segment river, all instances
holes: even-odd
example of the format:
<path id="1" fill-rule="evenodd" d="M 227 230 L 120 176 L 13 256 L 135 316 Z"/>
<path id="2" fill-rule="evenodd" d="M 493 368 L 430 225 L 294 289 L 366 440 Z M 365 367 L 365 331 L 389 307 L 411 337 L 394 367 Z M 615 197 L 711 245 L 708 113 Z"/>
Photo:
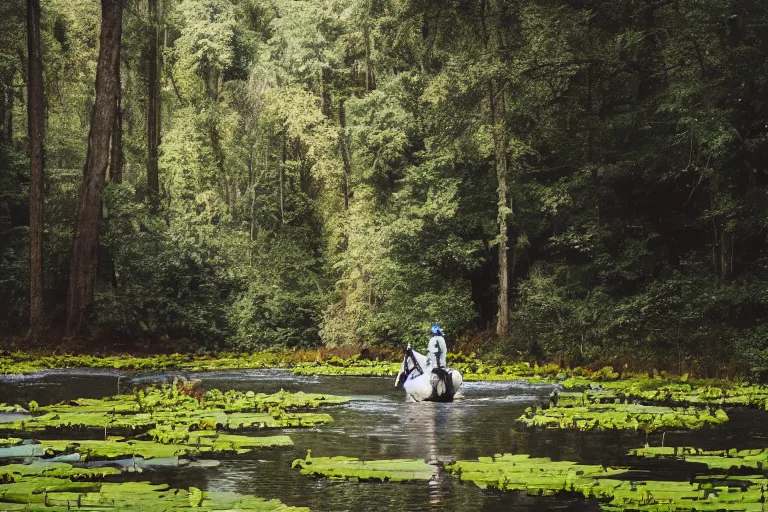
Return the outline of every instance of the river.
<path id="1" fill-rule="evenodd" d="M 305 457 L 308 449 L 317 457 L 342 455 L 368 459 L 416 458 L 428 460 L 464 460 L 506 452 L 586 463 L 620 464 L 629 448 L 642 446 L 646 439 L 643 433 L 594 433 L 530 430 L 517 426 L 514 421 L 528 407 L 548 396 L 552 386 L 510 382 L 464 382 L 461 399 L 449 404 L 405 403 L 402 391 L 394 388 L 392 378 L 364 377 L 294 376 L 290 371 L 273 369 L 207 372 L 164 372 L 139 375 L 109 370 L 55 370 L 20 376 L 0 376 L 0 402 L 25 403 L 34 399 L 41 405 L 82 397 L 97 398 L 131 390 L 135 386 L 164 382 L 178 376 L 201 380 L 207 390 L 213 388 L 272 393 L 280 390 L 338 394 L 354 397 L 349 404 L 328 409 L 335 422 L 315 429 L 283 429 L 295 442 L 292 447 L 258 451 L 247 457 L 223 460 L 218 467 L 183 467 L 142 474 L 142 479 L 168 483 L 176 487 L 195 486 L 207 490 L 229 491 L 278 499 L 289 505 L 309 507 L 316 512 L 367 511 L 492 511 L 599 510 L 598 504 L 578 498 L 545 498 L 481 489 L 441 474 L 431 483 L 351 483 L 309 478 L 290 468 L 292 460 Z M 691 444 L 708 448 L 768 446 L 768 425 L 759 411 L 730 410 L 731 421 L 727 427 L 696 433 L 668 433 L 666 443 Z"/>

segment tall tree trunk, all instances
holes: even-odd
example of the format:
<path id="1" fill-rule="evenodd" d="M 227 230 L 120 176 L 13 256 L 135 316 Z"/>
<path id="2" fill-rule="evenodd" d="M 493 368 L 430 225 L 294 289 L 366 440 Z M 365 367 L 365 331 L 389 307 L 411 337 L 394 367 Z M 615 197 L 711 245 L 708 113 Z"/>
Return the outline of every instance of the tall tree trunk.
<path id="1" fill-rule="evenodd" d="M 27 0 L 28 81 L 28 126 L 30 161 L 30 318 L 30 332 L 34 338 L 38 337 L 43 321 L 44 310 L 43 291 L 43 258 L 44 186 L 43 188 L 45 163 L 44 146 L 44 111 L 43 68 L 41 54 L 40 22 L 41 16 L 40 0 Z"/>
<path id="2" fill-rule="evenodd" d="M 495 165 L 498 185 L 497 220 L 498 224 L 499 276 L 498 307 L 496 332 L 499 337 L 506 337 L 509 333 L 509 299 L 508 232 L 509 226 L 508 219 L 511 209 L 508 203 L 508 143 L 504 121 L 506 114 L 504 87 L 500 80 L 492 77 L 488 83 L 488 99 L 490 123 L 493 136 Z M 503 43 L 501 32 L 502 22 L 498 4 L 494 6 L 493 0 L 482 0 L 481 5 L 481 26 L 485 48 L 490 60 L 489 65 L 493 65 L 502 49 Z M 495 41 L 491 36 L 488 26 L 487 18 L 489 14 L 496 16 L 495 31 Z M 498 12 L 489 13 L 492 9 Z"/>
<path id="3" fill-rule="evenodd" d="M 150 197 L 150 203 L 154 209 L 156 205 L 159 188 L 158 165 L 159 125 L 158 127 L 159 91 L 158 66 L 158 27 L 157 0 L 148 0 L 148 7 L 150 22 L 148 68 L 147 139 L 148 154 L 147 167 L 147 180 Z"/>
<path id="4" fill-rule="evenodd" d="M 123 119 L 121 67 L 119 63 L 115 70 L 116 74 L 115 78 L 118 84 L 115 117 L 111 139 L 111 149 L 109 169 L 109 179 L 111 183 L 116 184 L 122 183 L 123 177 L 124 159 L 123 142 Z M 118 287 L 118 281 L 114 257 L 110 250 L 101 245 L 100 250 L 104 250 L 103 259 L 104 272 L 108 277 L 114 289 Z M 102 219 L 103 217 L 103 207 L 102 209 Z"/>
<path id="5" fill-rule="evenodd" d="M 496 170 L 498 185 L 498 235 L 497 239 L 499 254 L 499 286 L 497 324 L 497 336 L 506 337 L 509 333 L 509 302 L 508 233 L 508 218 L 510 210 L 508 203 L 508 185 L 507 181 L 508 169 L 508 151 L 503 121 L 506 111 L 504 95 L 500 94 L 492 81 L 489 86 L 489 105 L 494 142 Z"/>
<path id="6" fill-rule="evenodd" d="M 345 211 L 349 209 L 349 182 L 351 174 L 351 163 L 349 153 L 349 149 L 346 134 L 345 100 L 339 100 L 339 121 L 340 125 L 339 134 L 339 147 L 342 158 L 344 171 L 343 182 L 344 204 Z"/>
<path id="7" fill-rule="evenodd" d="M 67 303 L 67 335 L 71 337 L 82 333 L 93 300 L 99 238 L 99 225 L 103 192 L 110 153 L 110 139 L 116 116 L 117 97 L 119 85 L 115 68 L 119 66 L 122 26 L 123 0 L 101 0 L 102 14 L 99 55 L 97 65 L 95 104 L 92 111 L 88 147 L 83 179 L 80 189 L 76 219 Z"/>
<path id="8" fill-rule="evenodd" d="M 116 113 L 111 138 L 111 151 L 109 173 L 110 182 L 118 184 L 122 183 L 124 163 L 123 136 L 123 121 L 121 73 L 119 64 L 116 69 L 116 80 L 118 84 L 116 106 Z"/>

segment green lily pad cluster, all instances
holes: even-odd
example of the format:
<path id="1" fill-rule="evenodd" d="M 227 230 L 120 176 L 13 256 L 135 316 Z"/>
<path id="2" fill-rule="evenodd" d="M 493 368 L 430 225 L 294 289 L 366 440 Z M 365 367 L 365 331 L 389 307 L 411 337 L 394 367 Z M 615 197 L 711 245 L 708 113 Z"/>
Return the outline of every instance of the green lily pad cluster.
<path id="1" fill-rule="evenodd" d="M 570 405 L 545 408 L 528 408 L 518 421 L 528 427 L 536 427 L 579 430 L 583 431 L 606 430 L 628 430 L 639 431 L 674 430 L 682 429 L 693 430 L 720 425 L 728 421 L 728 415 L 721 409 L 713 410 L 701 408 L 678 408 L 617 403 L 604 404 Z"/>
<path id="2" fill-rule="evenodd" d="M 474 483 L 478 487 L 520 492 L 533 496 L 577 495 L 584 498 L 598 500 L 602 509 L 608 511 L 745 511 L 752 512 L 763 511 L 768 481 L 762 474 L 746 476 L 734 476 L 727 474 L 725 465 L 712 464 L 688 481 L 655 480 L 652 475 L 642 479 L 642 470 L 633 470 L 629 467 L 611 467 L 581 464 L 569 461 L 553 461 L 548 458 L 533 458 L 525 454 L 504 454 L 480 458 L 475 461 L 459 461 L 444 464 L 443 469 L 461 481 Z M 362 461 L 349 457 L 313 458 L 309 452 L 306 458 L 296 460 L 293 465 L 306 475 L 340 480 L 363 481 L 405 481 L 430 480 L 438 468 L 417 460 L 392 460 Z M 631 453 L 648 457 L 680 457 L 689 462 L 698 461 L 704 452 L 693 448 L 675 449 L 646 448 Z M 751 468 L 753 453 L 735 452 L 730 450 L 710 456 L 739 458 L 747 464 L 740 468 Z"/>
<path id="3" fill-rule="evenodd" d="M 461 372 L 465 381 L 492 381 L 523 380 L 535 382 L 548 382 L 558 376 L 565 378 L 566 374 L 557 365 L 533 366 L 526 362 L 503 365 L 486 363 L 476 358 L 474 353 L 469 355 L 449 353 L 446 358 L 449 366 Z M 400 362 L 360 359 L 358 355 L 345 359 L 336 357 L 312 362 L 299 363 L 294 366 L 293 373 L 301 375 L 315 375 L 382 376 L 393 376 L 397 374 L 401 366 Z"/>
<path id="4" fill-rule="evenodd" d="M 716 477 L 701 477 L 692 482 L 658 481 L 653 480 L 630 482 L 625 481 L 613 491 L 613 496 L 610 502 L 601 505 L 602 511 L 647 512 L 689 511 L 693 512 L 716 511 L 764 512 L 764 500 L 767 480 L 758 478 Z"/>
<path id="5" fill-rule="evenodd" d="M 705 450 L 693 447 L 646 447 L 629 451 L 631 456 L 661 460 L 673 460 L 706 466 L 706 470 L 691 470 L 693 477 L 687 482 L 661 481 L 625 482 L 614 493 L 613 499 L 602 508 L 606 510 L 623 511 L 665 511 L 669 510 L 694 511 L 764 511 L 768 482 L 765 463 L 768 458 L 768 449 L 740 450 Z"/>
<path id="6" fill-rule="evenodd" d="M 293 445 L 290 437 L 285 435 L 273 436 L 262 436 L 256 437 L 231 434 L 215 431 L 198 430 L 194 431 L 176 429 L 169 427 L 162 427 L 148 431 L 155 443 L 167 445 L 179 445 L 193 448 L 201 452 L 244 454 L 254 449 L 261 448 Z"/>
<path id="7" fill-rule="evenodd" d="M 205 454 L 243 454 L 259 448 L 267 448 L 293 445 L 289 436 L 275 436 L 253 437 L 232 435 L 215 432 L 201 432 L 187 433 L 186 439 L 187 443 L 181 443 L 182 439 L 165 436 L 162 441 L 127 439 L 116 437 L 105 440 L 48 440 L 37 443 L 21 445 L 29 449 L 30 456 L 55 456 L 77 454 L 80 461 L 122 459 L 140 457 L 145 459 L 183 457 L 199 457 Z"/>
<path id="8" fill-rule="evenodd" d="M 461 461 L 446 465 L 447 470 L 462 481 L 472 482 L 482 488 L 491 487 L 506 491 L 517 491 L 537 496 L 541 495 L 576 494 L 589 499 L 599 499 L 603 510 L 616 511 L 762 511 L 768 481 L 760 475 L 756 476 L 737 477 L 714 473 L 700 474 L 691 481 L 662 481 L 651 478 L 639 479 L 632 477 L 627 468 L 613 468 L 596 465 L 584 465 L 566 461 L 552 461 L 546 458 L 531 458 L 527 455 L 505 454 L 481 458 L 476 461 Z"/>
<path id="9" fill-rule="evenodd" d="M 305 508 L 288 507 L 277 500 L 265 500 L 256 497 L 222 492 L 208 492 L 192 487 L 188 490 L 173 489 L 166 485 L 155 485 L 145 482 L 131 482 L 115 483 L 91 481 L 73 481 L 67 478 L 58 478 L 47 476 L 24 476 L 10 484 L 0 484 L 0 507 L 4 510 L 36 510 L 50 512 L 68 512 L 74 510 L 104 510 L 154 512 L 180 510 L 219 511 L 247 511 L 270 512 L 309 511 Z"/>
<path id="10" fill-rule="evenodd" d="M 357 481 L 378 481 L 391 482 L 426 481 L 431 479 L 437 468 L 420 460 L 410 459 L 381 460 L 377 461 L 362 461 L 356 458 L 348 457 L 330 457 L 312 458 L 309 451 L 305 459 L 297 459 L 293 462 L 292 467 L 299 468 L 301 473 L 309 476 L 324 477 L 334 480 Z"/>
<path id="11" fill-rule="evenodd" d="M 583 389 L 589 396 L 591 401 L 611 402 L 616 400 L 671 404 L 676 405 L 701 405 L 740 406 L 768 410 L 768 386 L 763 385 L 720 382 L 715 383 L 689 381 L 686 376 L 675 380 L 656 378 L 639 379 L 635 378 L 620 381 L 595 383 L 581 378 L 570 378 L 563 382 L 565 389 Z"/>
<path id="12" fill-rule="evenodd" d="M 140 390 L 131 395 L 120 395 L 97 400 L 81 399 L 43 407 L 30 403 L 30 413 L 9 415 L 0 429 L 19 432 L 18 437 L 0 438 L 0 460 L 33 462 L 0 465 L 0 510 L 134 510 L 138 511 L 207 510 L 275 511 L 304 510 L 288 507 L 279 502 L 230 493 L 204 492 L 198 489 L 181 490 L 139 482 L 109 482 L 110 478 L 119 474 L 141 472 L 145 467 L 160 466 L 176 467 L 193 463 L 199 457 L 221 457 L 242 455 L 260 449 L 293 445 L 289 436 L 245 436 L 230 431 L 292 426 L 312 426 L 332 421 L 331 415 L 312 411 L 322 406 L 344 403 L 348 398 L 325 395 L 279 392 L 272 395 L 213 390 L 205 392 L 195 383 L 177 382 L 171 385 Z M 57 434 L 70 429 L 96 433 L 105 438 L 71 440 L 51 439 L 36 441 L 21 438 L 51 431 Z M 131 439 L 108 434 L 116 428 L 131 431 Z"/>
<path id="13" fill-rule="evenodd" d="M 461 480 L 474 483 L 482 488 L 491 487 L 506 491 L 521 491 L 531 495 L 543 495 L 552 496 L 562 492 L 578 493 L 587 498 L 607 498 L 612 496 L 612 490 L 618 484 L 609 478 L 625 471 L 596 465 L 582 465 L 566 461 L 552 461 L 547 458 L 533 458 L 523 454 L 504 454 L 491 457 L 482 457 L 475 461 L 460 461 L 445 465 L 447 471 Z"/>
<path id="14" fill-rule="evenodd" d="M 17 352 L 10 355 L 0 356 L 0 374 L 23 374 L 52 369 L 77 368 L 99 368 L 140 371 L 172 370 L 199 371 L 238 369 L 289 368 L 297 363 L 315 360 L 319 355 L 315 351 L 292 351 L 282 352 L 239 353 L 241 354 L 224 353 L 213 356 L 201 356 L 189 354 L 176 354 L 136 357 L 129 354 L 109 355 L 105 356 L 61 354 L 55 355 Z"/>
<path id="15" fill-rule="evenodd" d="M 0 467 L 0 483 L 6 484 L 21 481 L 26 477 L 41 477 L 67 479 L 74 481 L 85 481 L 102 480 L 108 476 L 122 474 L 119 469 L 110 467 L 94 468 L 80 468 L 74 467 L 70 464 L 62 462 L 42 461 L 37 461 L 27 464 L 11 464 Z"/>
<path id="16" fill-rule="evenodd" d="M 347 397 L 317 394 L 280 392 L 270 395 L 245 392 L 212 390 L 204 392 L 185 382 L 139 390 L 134 395 L 120 395 L 99 399 L 81 399 L 44 407 L 35 407 L 35 414 L 8 418 L 7 422 L 0 422 L 0 430 L 23 432 L 36 432 L 97 429 L 106 433 L 127 433 L 133 436 L 170 425 L 179 430 L 213 430 L 220 429 L 233 430 L 296 427 L 309 427 L 332 422 L 332 417 L 327 413 L 308 412 L 321 406 L 342 404 L 348 401 Z"/>
<path id="17" fill-rule="evenodd" d="M 655 459 L 678 460 L 693 463 L 705 464 L 710 470 L 737 471 L 756 471 L 764 473 L 768 472 L 768 449 L 752 449 L 738 450 L 734 449 L 720 450 L 705 450 L 693 447 L 646 447 L 630 450 L 631 456 Z"/>

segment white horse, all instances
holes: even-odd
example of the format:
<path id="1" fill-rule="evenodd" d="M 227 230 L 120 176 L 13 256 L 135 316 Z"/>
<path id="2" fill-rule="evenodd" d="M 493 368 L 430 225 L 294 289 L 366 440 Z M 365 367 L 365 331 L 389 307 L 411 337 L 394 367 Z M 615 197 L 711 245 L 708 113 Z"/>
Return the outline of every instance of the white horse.
<path id="1" fill-rule="evenodd" d="M 427 357 L 412 349 L 409 343 L 402 364 L 395 381 L 395 386 L 402 386 L 406 392 L 407 399 L 415 402 L 428 401 L 449 402 L 453 400 L 463 381 L 461 373 L 457 370 L 446 368 L 437 368 L 429 365 Z"/>

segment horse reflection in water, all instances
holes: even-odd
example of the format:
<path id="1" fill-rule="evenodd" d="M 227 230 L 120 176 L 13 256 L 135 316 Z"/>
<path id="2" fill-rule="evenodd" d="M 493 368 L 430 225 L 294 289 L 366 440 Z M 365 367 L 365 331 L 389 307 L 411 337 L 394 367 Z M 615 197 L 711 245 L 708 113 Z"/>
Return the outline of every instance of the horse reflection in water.
<path id="1" fill-rule="evenodd" d="M 447 428 L 455 414 L 462 414 L 456 408 L 438 403 L 407 404 L 409 411 L 401 415 L 405 421 L 402 426 L 405 431 L 417 430 L 412 436 L 408 436 L 409 444 L 413 444 L 411 452 L 415 454 L 422 454 L 427 462 L 435 465 L 435 471 L 428 483 L 430 508 L 437 510 L 443 510 L 446 503 L 450 498 L 450 478 L 441 467 L 442 463 L 450 459 L 450 439 L 444 436 L 450 435 L 450 428 Z M 395 385 L 404 388 L 408 402 L 451 402 L 457 394 L 463 381 L 460 371 L 447 368 L 435 368 L 429 365 L 425 356 L 414 350 L 408 345 L 400 370 L 395 381 Z M 444 455 L 440 453 L 440 444 L 448 450 Z"/>
<path id="2" fill-rule="evenodd" d="M 457 370 L 446 368 L 437 368 L 429 365 L 426 357 L 415 350 L 408 344 L 402 364 L 395 381 L 396 386 L 402 386 L 405 391 L 408 401 L 420 402 L 425 401 L 450 402 L 458 392 L 463 380 L 461 373 Z"/>

